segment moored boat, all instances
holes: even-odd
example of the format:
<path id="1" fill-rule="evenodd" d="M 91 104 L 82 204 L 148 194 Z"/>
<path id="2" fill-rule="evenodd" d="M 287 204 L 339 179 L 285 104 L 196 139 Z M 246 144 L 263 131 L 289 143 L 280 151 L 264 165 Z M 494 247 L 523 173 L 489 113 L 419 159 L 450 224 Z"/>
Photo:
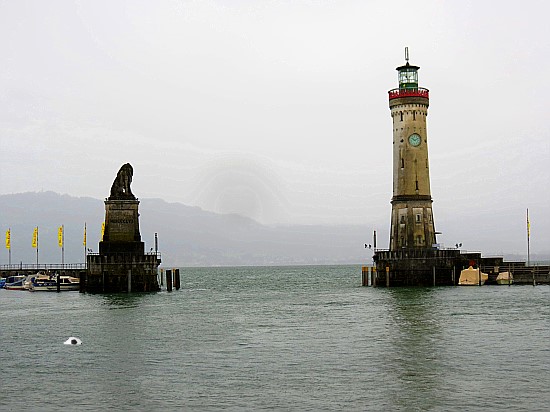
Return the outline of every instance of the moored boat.
<path id="1" fill-rule="evenodd" d="M 80 286 L 80 279 L 75 277 L 67 276 L 61 276 L 60 279 L 60 287 L 62 291 L 78 291 Z"/>
<path id="2" fill-rule="evenodd" d="M 496 283 L 500 285 L 504 285 L 513 284 L 513 276 L 511 272 L 502 272 L 500 273 L 499 273 L 496 279 Z"/>
<path id="3" fill-rule="evenodd" d="M 8 290 L 23 290 L 24 288 L 23 284 L 27 277 L 27 275 L 11 275 L 13 276 L 8 276 L 6 279 L 6 284 L 5 282 L 4 288 Z"/>
<path id="4" fill-rule="evenodd" d="M 65 275 L 54 275 L 52 276 L 45 275 L 41 276 L 37 276 L 31 285 L 29 290 L 34 292 L 37 291 L 45 291 L 56 292 L 58 289 L 58 278 L 59 280 L 59 291 L 78 291 L 80 283 L 79 282 L 79 278 L 77 278 Z"/>
<path id="5" fill-rule="evenodd" d="M 37 274 L 29 275 L 26 278 L 23 282 L 23 289 L 28 290 L 29 290 L 31 285 L 35 278 L 41 274 L 43 272 L 38 272 Z"/>
<path id="6" fill-rule="evenodd" d="M 468 286 L 483 285 L 488 278 L 488 274 L 482 272 L 478 269 L 474 269 L 471 265 L 469 268 L 461 271 L 459 279 L 458 285 L 464 286 Z"/>
<path id="7" fill-rule="evenodd" d="M 55 292 L 56 288 L 56 280 L 54 275 L 50 275 L 42 273 L 38 273 L 32 281 L 29 288 L 29 291 L 38 291 L 40 290 L 47 291 L 49 286 L 53 286 Z"/>

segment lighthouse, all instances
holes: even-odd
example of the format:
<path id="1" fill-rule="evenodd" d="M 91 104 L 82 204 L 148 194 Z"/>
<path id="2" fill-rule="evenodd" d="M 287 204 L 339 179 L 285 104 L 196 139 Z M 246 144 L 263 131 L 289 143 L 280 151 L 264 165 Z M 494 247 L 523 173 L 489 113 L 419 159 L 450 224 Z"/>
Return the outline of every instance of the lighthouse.
<path id="1" fill-rule="evenodd" d="M 408 48 L 405 48 L 405 64 L 397 67 L 399 87 L 389 91 L 389 105 L 392 119 L 393 139 L 393 195 L 391 201 L 392 207 L 389 251 L 395 251 L 405 249 L 425 249 L 434 247 L 436 241 L 429 173 L 427 121 L 429 101 L 429 89 L 419 87 L 418 78 L 419 67 L 409 64 Z"/>
<path id="2" fill-rule="evenodd" d="M 392 287 L 397 286 L 435 286 L 458 285 L 460 271 L 468 266 L 477 265 L 481 272 L 481 267 L 491 272 L 495 279 L 504 259 L 500 257 L 482 257 L 480 252 L 462 252 L 457 244 L 456 248 L 444 248 L 436 242 L 436 234 L 433 215 L 428 155 L 427 119 L 429 103 L 429 89 L 419 87 L 418 76 L 419 67 L 409 64 L 408 48 L 405 48 L 405 64 L 397 67 L 398 77 L 398 88 L 389 90 L 389 106 L 392 118 L 393 172 L 393 186 L 390 236 L 389 249 L 375 249 L 373 257 L 375 268 L 372 274 L 372 286 Z"/>
<path id="3" fill-rule="evenodd" d="M 431 197 L 428 149 L 427 119 L 429 103 L 429 90 L 419 86 L 418 73 L 420 68 L 409 63 L 408 48 L 405 48 L 405 64 L 397 67 L 398 79 L 398 87 L 388 91 L 390 113 L 392 118 L 393 176 L 393 185 L 389 250 L 376 249 L 373 258 L 376 268 L 373 278 L 373 286 L 419 286 L 454 285 L 466 258 L 457 249 L 443 249 L 437 244 Z"/>

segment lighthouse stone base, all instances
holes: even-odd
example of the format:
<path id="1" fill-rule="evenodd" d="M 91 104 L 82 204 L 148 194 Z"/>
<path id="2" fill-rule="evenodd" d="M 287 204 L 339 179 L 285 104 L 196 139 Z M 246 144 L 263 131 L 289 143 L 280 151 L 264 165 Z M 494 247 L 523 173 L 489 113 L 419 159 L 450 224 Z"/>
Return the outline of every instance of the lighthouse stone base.
<path id="1" fill-rule="evenodd" d="M 460 272 L 464 265 L 464 259 L 459 250 L 417 249 L 404 249 L 395 251 L 376 251 L 373 258 L 376 266 L 376 273 L 373 280 L 373 286 L 448 286 L 457 284 Z"/>

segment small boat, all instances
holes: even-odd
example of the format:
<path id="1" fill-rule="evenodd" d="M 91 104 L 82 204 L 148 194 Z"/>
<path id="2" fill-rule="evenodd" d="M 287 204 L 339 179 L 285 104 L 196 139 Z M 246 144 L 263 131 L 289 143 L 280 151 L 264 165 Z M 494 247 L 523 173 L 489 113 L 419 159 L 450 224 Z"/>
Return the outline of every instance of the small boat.
<path id="1" fill-rule="evenodd" d="M 482 272 L 478 269 L 474 269 L 471 265 L 469 268 L 461 271 L 459 279 L 458 285 L 464 286 L 468 286 L 483 285 L 488 278 L 487 274 Z"/>
<path id="2" fill-rule="evenodd" d="M 39 291 L 45 291 L 56 292 L 58 289 L 58 278 L 59 280 L 59 291 L 78 291 L 80 286 L 79 278 L 77 278 L 65 275 L 42 275 L 35 278 L 29 290 L 34 292 Z"/>
<path id="3" fill-rule="evenodd" d="M 23 289 L 28 290 L 29 290 L 31 285 L 35 278 L 41 274 L 43 272 L 39 272 L 36 274 L 32 275 L 28 275 L 24 281 L 23 282 Z"/>
<path id="4" fill-rule="evenodd" d="M 43 273 L 38 273 L 32 280 L 29 287 L 29 291 L 48 290 L 47 288 L 52 285 L 56 291 L 57 289 L 55 276 Z"/>
<path id="5" fill-rule="evenodd" d="M 8 290 L 23 290 L 24 288 L 23 283 L 26 279 L 28 275 L 11 275 L 13 276 L 8 276 L 6 279 L 6 284 L 5 282 L 4 288 Z"/>
<path id="6" fill-rule="evenodd" d="M 513 283 L 513 276 L 511 272 L 502 272 L 500 273 L 499 273 L 496 279 L 497 284 L 502 285 L 514 284 Z"/>
<path id="7" fill-rule="evenodd" d="M 80 286 L 80 279 L 78 278 L 66 275 L 62 275 L 61 277 L 60 275 L 60 287 L 61 291 L 78 291 Z"/>

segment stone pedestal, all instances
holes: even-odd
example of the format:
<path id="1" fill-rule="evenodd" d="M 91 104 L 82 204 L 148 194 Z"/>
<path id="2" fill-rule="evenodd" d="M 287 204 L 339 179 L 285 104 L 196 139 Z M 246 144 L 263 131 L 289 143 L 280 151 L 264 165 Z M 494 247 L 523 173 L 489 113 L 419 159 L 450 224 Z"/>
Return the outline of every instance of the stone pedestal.
<path id="1" fill-rule="evenodd" d="M 103 240 L 99 242 L 99 251 L 100 255 L 104 255 L 120 253 L 128 253 L 136 255 L 144 253 L 144 245 L 141 241 L 139 226 L 139 215 L 138 210 L 139 202 L 137 199 L 129 200 L 113 200 L 107 199 L 105 202 L 105 227 Z"/>

